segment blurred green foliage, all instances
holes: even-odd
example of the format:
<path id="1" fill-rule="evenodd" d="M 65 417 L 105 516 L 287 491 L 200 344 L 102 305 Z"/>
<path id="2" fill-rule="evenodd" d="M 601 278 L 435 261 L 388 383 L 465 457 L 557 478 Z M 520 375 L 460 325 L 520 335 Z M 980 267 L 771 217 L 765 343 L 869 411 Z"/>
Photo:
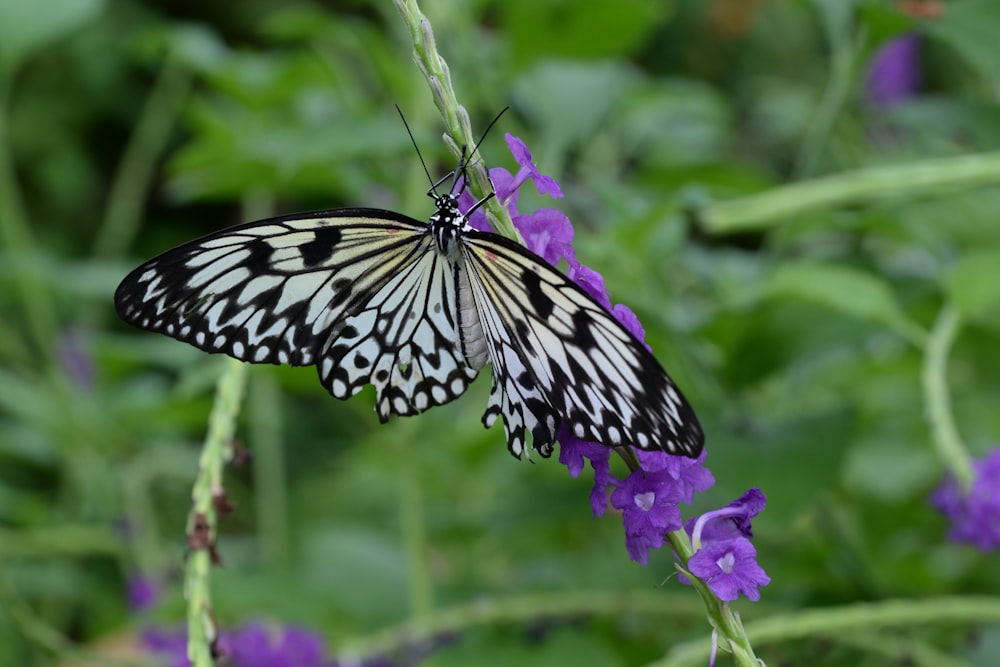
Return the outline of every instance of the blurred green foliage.
<path id="1" fill-rule="evenodd" d="M 506 104 L 513 107 L 481 149 L 490 166 L 513 167 L 502 132 L 524 138 L 541 169 L 561 182 L 581 259 L 603 273 L 613 298 L 636 309 L 655 352 L 697 408 L 708 435 L 708 464 L 719 481 L 692 512 L 723 505 L 750 486 L 762 487 L 770 502 L 755 524 L 759 561 L 773 578 L 760 605 L 738 604 L 748 623 L 767 614 L 893 598 L 999 592 L 995 557 L 946 542 L 947 524 L 925 502 L 946 468 L 934 449 L 921 380 L 925 339 L 946 303 L 964 319 L 947 371 L 955 420 L 973 455 L 984 454 L 1000 435 L 1000 231 L 997 169 L 938 189 L 913 187 L 899 167 L 1000 149 L 995 38 L 984 26 L 1000 25 L 1000 5 L 983 0 L 947 3 L 941 16 L 920 22 L 884 2 L 617 2 L 425 2 L 459 97 L 480 128 Z M 219 361 L 169 339 L 128 329 L 114 319 L 110 295 L 129 268 L 174 244 L 257 215 L 353 205 L 429 214 L 425 176 L 392 106 L 401 105 L 434 172 L 451 166 L 425 83 L 414 66 L 406 29 L 388 2 L 193 4 L 59 0 L 2 0 L 0 15 L 0 665 L 114 664 L 90 653 L 135 645 L 139 629 L 181 621 L 185 515 Z M 489 382 L 483 378 L 460 400 L 414 419 L 378 425 L 370 393 L 339 403 L 322 391 L 312 369 L 253 368 L 240 433 L 254 460 L 227 471 L 226 488 L 239 507 L 222 525 L 219 547 L 225 565 L 213 573 L 215 613 L 224 628 L 251 618 L 312 627 L 326 636 L 331 651 L 369 645 L 379 631 L 454 605 L 531 595 L 546 610 L 587 593 L 625 600 L 607 610 L 468 628 L 428 663 L 625 665 L 652 661 L 683 641 L 707 649 L 709 632 L 694 592 L 670 582 L 671 555 L 655 553 L 648 568 L 629 562 L 617 518 L 590 519 L 589 479 L 571 479 L 555 461 L 517 463 L 505 452 L 500 431 L 480 428 Z M 919 94 L 888 107 L 872 104 L 866 92 L 868 64 L 878 46 L 907 31 L 921 32 Z M 852 643 L 792 639 L 756 648 L 772 664 L 885 664 L 863 644 L 863 627 Z M 894 628 L 895 635 L 984 666 L 997 663 L 998 628 Z M 804 206 L 796 181 L 880 167 L 890 176 L 874 193 Z M 165 598 L 149 612 L 128 609 L 126 583 L 139 575 L 158 581 Z M 763 194 L 780 204 L 781 217 L 753 216 Z M 723 216 L 744 216 L 738 230 L 726 234 Z M 524 191 L 521 210 L 549 203 Z"/>

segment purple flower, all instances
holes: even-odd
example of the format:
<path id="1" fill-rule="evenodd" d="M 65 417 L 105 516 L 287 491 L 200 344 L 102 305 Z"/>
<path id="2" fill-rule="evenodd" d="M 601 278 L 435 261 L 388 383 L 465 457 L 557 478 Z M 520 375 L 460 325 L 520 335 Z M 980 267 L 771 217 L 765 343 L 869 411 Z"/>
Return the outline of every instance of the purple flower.
<path id="1" fill-rule="evenodd" d="M 557 438 L 560 445 L 559 462 L 567 466 L 572 477 L 577 477 L 582 471 L 585 459 L 589 459 L 591 467 L 595 470 L 595 478 L 590 497 L 594 517 L 602 517 L 607 507 L 606 487 L 619 481 L 610 472 L 610 458 L 611 450 L 607 447 L 598 443 L 585 441 L 578 439 L 563 425 Z"/>
<path id="2" fill-rule="evenodd" d="M 574 230 L 571 223 L 565 213 L 556 209 L 545 208 L 528 215 L 518 215 L 513 218 L 514 223 L 524 239 L 529 250 L 542 257 L 550 264 L 554 266 L 564 257 L 568 260 L 575 259 L 575 254 L 571 244 L 574 236 Z"/>
<path id="3" fill-rule="evenodd" d="M 567 276 L 576 282 L 592 297 L 606 309 L 612 311 L 612 306 L 608 292 L 604 285 L 604 280 L 600 273 L 580 263 L 574 260 L 568 260 L 569 268 L 568 266 Z"/>
<path id="4" fill-rule="evenodd" d="M 649 550 L 662 547 L 665 533 L 679 529 L 682 525 L 680 511 L 677 505 L 683 498 L 682 492 L 665 471 L 649 472 L 635 470 L 623 481 L 618 482 L 611 496 L 611 505 L 622 511 L 626 535 L 626 545 L 628 553 L 633 560 L 642 564 L 648 563 Z"/>
<path id="5" fill-rule="evenodd" d="M 635 313 L 627 306 L 623 304 L 615 304 L 611 311 L 614 316 L 624 327 L 627 330 L 648 349 L 651 349 L 645 342 L 645 330 Z"/>
<path id="6" fill-rule="evenodd" d="M 868 97 L 875 106 L 881 108 L 890 107 L 913 97 L 919 88 L 921 76 L 919 65 L 920 37 L 915 33 L 909 33 L 894 38 L 884 43 L 872 57 L 868 71 Z"/>
<path id="7" fill-rule="evenodd" d="M 671 455 L 659 450 L 637 450 L 637 455 L 644 471 L 651 472 L 661 472 L 667 476 L 676 488 L 682 502 L 691 504 L 695 493 L 705 491 L 715 485 L 715 479 L 711 472 L 702 465 L 706 456 L 706 450 L 702 451 L 698 458 L 694 459 L 684 456 Z"/>
<path id="8" fill-rule="evenodd" d="M 144 630 L 141 636 L 141 643 L 147 651 L 160 657 L 164 662 L 160 663 L 165 667 L 190 667 L 190 662 L 187 656 L 187 634 L 182 630 L 167 630 L 159 628 Z"/>
<path id="9" fill-rule="evenodd" d="M 160 588 L 157 582 L 152 579 L 139 574 L 130 578 L 128 582 L 127 596 L 128 606 L 135 611 L 142 611 L 150 609 L 156 606 L 160 598 Z"/>
<path id="10" fill-rule="evenodd" d="M 685 523 L 685 529 L 692 537 L 693 544 L 697 548 L 705 544 L 742 537 L 753 538 L 751 519 L 761 512 L 766 504 L 766 496 L 757 488 L 750 488 L 742 496 L 720 509 L 708 512 Z"/>
<path id="11" fill-rule="evenodd" d="M 317 635 L 309 631 L 293 627 L 281 628 L 271 628 L 261 623 L 252 622 L 230 633 L 220 633 L 219 650 L 227 655 L 232 664 L 239 667 L 318 667 L 323 664 L 323 642 Z"/>
<path id="12" fill-rule="evenodd" d="M 488 173 L 498 200 L 505 206 L 512 218 L 518 215 L 516 207 L 517 197 L 516 188 L 512 191 L 509 186 L 513 181 L 513 176 L 504 168 L 491 168 Z M 458 185 L 460 192 L 458 199 L 459 210 L 467 215 L 467 224 L 476 230 L 488 232 L 492 231 L 484 210 L 480 207 L 469 216 L 468 212 L 477 202 L 463 182 Z"/>
<path id="13" fill-rule="evenodd" d="M 321 667 L 325 664 L 323 642 L 316 633 L 295 627 L 275 628 L 256 622 L 251 622 L 233 631 L 223 631 L 219 633 L 218 649 L 225 656 L 225 664 L 231 667 Z M 168 667 L 186 667 L 190 665 L 187 656 L 187 638 L 185 630 L 171 631 L 152 629 L 143 633 L 143 644 L 150 652 L 166 657 Z"/>
<path id="14" fill-rule="evenodd" d="M 967 491 L 952 477 L 948 477 L 930 498 L 930 502 L 953 523 L 948 537 L 955 542 L 966 542 L 974 545 L 984 552 L 1000 547 L 1000 449 L 996 449 L 984 458 L 973 462 L 974 479 Z"/>
<path id="15" fill-rule="evenodd" d="M 740 593 L 752 601 L 758 601 L 760 597 L 759 587 L 769 584 L 771 579 L 755 561 L 756 551 L 752 543 L 746 538 L 740 537 L 704 546 L 692 555 L 688 563 L 688 570 L 706 583 L 712 592 L 721 600 L 730 601 L 736 600 Z"/>
<path id="16" fill-rule="evenodd" d="M 721 600 L 735 600 L 741 591 L 749 600 L 758 601 L 760 596 L 758 588 L 769 583 L 770 579 L 755 561 L 756 552 L 749 540 L 752 536 L 751 519 L 761 512 L 766 504 L 766 497 L 758 488 L 751 488 L 740 497 L 722 508 L 709 512 L 685 522 L 685 530 L 692 536 L 692 543 L 697 550 L 688 561 L 688 570 L 702 579 Z M 680 574 L 679 581 L 687 585 L 692 584 L 686 576 Z"/>
<path id="17" fill-rule="evenodd" d="M 63 371 L 80 389 L 89 390 L 93 388 L 96 376 L 94 358 L 86 337 L 79 329 L 68 328 L 59 335 L 56 341 L 57 355 Z"/>
<path id="18" fill-rule="evenodd" d="M 532 161 L 532 155 L 524 142 L 508 133 L 504 135 L 506 142 L 520 168 L 511 187 L 515 190 L 529 178 L 533 181 L 539 193 L 548 195 L 554 198 L 561 198 L 563 195 L 557 182 L 549 176 L 542 175 Z"/>

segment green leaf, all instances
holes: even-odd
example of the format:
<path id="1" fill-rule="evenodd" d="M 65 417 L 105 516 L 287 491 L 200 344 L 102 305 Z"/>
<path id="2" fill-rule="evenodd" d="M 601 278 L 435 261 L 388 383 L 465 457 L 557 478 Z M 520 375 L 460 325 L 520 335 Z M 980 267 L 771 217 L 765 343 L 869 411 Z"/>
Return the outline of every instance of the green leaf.
<path id="1" fill-rule="evenodd" d="M 98 15 L 105 5 L 101 0 L 3 0 L 0 4 L 0 71 L 12 72 L 35 52 L 85 24 Z"/>
<path id="2" fill-rule="evenodd" d="M 498 3 L 498 7 L 505 13 L 512 53 L 521 63 L 528 62 L 542 54 L 576 58 L 602 58 L 629 53 L 645 44 L 668 19 L 674 10 L 674 2 L 649 2 L 645 0 L 620 0 L 614 3 L 582 3 L 571 0 L 543 0 L 529 3 L 519 2 Z"/>
<path id="3" fill-rule="evenodd" d="M 846 315 L 886 325 L 910 339 L 922 339 L 923 333 L 919 326 L 908 319 L 901 309 L 889 284 L 871 273 L 843 265 L 810 261 L 783 264 L 764 282 L 763 291 L 764 296 L 783 298 L 797 298 L 824 306 Z"/>
<path id="4" fill-rule="evenodd" d="M 992 313 L 1000 303 L 1000 248 L 993 247 L 969 252 L 960 258 L 946 279 L 946 288 L 950 299 L 963 315 L 970 317 L 984 316 Z"/>
<path id="5" fill-rule="evenodd" d="M 993 81 L 1000 79 L 1000 59 L 996 49 L 997 27 L 1000 23 L 1000 4 L 994 0 L 965 0 L 961 2 L 948 3 L 947 8 L 939 20 L 928 22 L 925 27 L 926 31 L 949 45 L 974 69 L 986 80 Z"/>

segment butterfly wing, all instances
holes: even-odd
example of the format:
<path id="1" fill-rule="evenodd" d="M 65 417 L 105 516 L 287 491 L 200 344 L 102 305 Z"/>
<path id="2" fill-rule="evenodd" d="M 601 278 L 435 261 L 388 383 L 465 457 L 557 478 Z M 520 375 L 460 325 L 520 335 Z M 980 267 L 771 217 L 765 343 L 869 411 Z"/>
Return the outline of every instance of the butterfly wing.
<path id="1" fill-rule="evenodd" d="M 338 399 L 353 396 L 367 383 L 376 385 L 378 414 L 383 421 L 392 413 L 407 416 L 460 396 L 477 373 L 465 363 L 457 332 L 456 287 L 450 272 L 431 251 L 427 224 L 391 212 L 372 209 L 340 209 L 268 219 L 227 229 L 180 246 L 140 266 L 122 281 L 114 296 L 120 318 L 143 329 L 160 332 L 210 352 L 222 352 L 246 362 L 317 366 L 324 386 Z"/>
<path id="2" fill-rule="evenodd" d="M 652 354 L 607 311 L 575 283 L 519 244 L 494 234 L 470 231 L 463 235 L 470 287 L 487 340 L 494 373 L 492 394 L 483 420 L 487 428 L 502 416 L 508 435 L 508 447 L 518 457 L 525 448 L 525 432 L 531 432 L 533 447 L 547 457 L 563 423 L 575 437 L 614 446 L 629 445 L 693 457 L 701 451 L 704 435 L 692 408 Z"/>

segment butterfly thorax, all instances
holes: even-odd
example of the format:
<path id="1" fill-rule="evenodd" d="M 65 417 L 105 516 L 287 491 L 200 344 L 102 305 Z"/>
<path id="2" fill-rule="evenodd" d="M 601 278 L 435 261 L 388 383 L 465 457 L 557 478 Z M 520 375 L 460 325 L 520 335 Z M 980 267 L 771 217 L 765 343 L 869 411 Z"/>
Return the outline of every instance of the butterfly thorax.
<path id="1" fill-rule="evenodd" d="M 465 217 L 458 209 L 457 197 L 452 194 L 434 196 L 436 211 L 429 218 L 430 231 L 435 241 L 438 251 L 450 259 L 454 261 L 458 252 L 457 240 L 466 221 Z"/>

